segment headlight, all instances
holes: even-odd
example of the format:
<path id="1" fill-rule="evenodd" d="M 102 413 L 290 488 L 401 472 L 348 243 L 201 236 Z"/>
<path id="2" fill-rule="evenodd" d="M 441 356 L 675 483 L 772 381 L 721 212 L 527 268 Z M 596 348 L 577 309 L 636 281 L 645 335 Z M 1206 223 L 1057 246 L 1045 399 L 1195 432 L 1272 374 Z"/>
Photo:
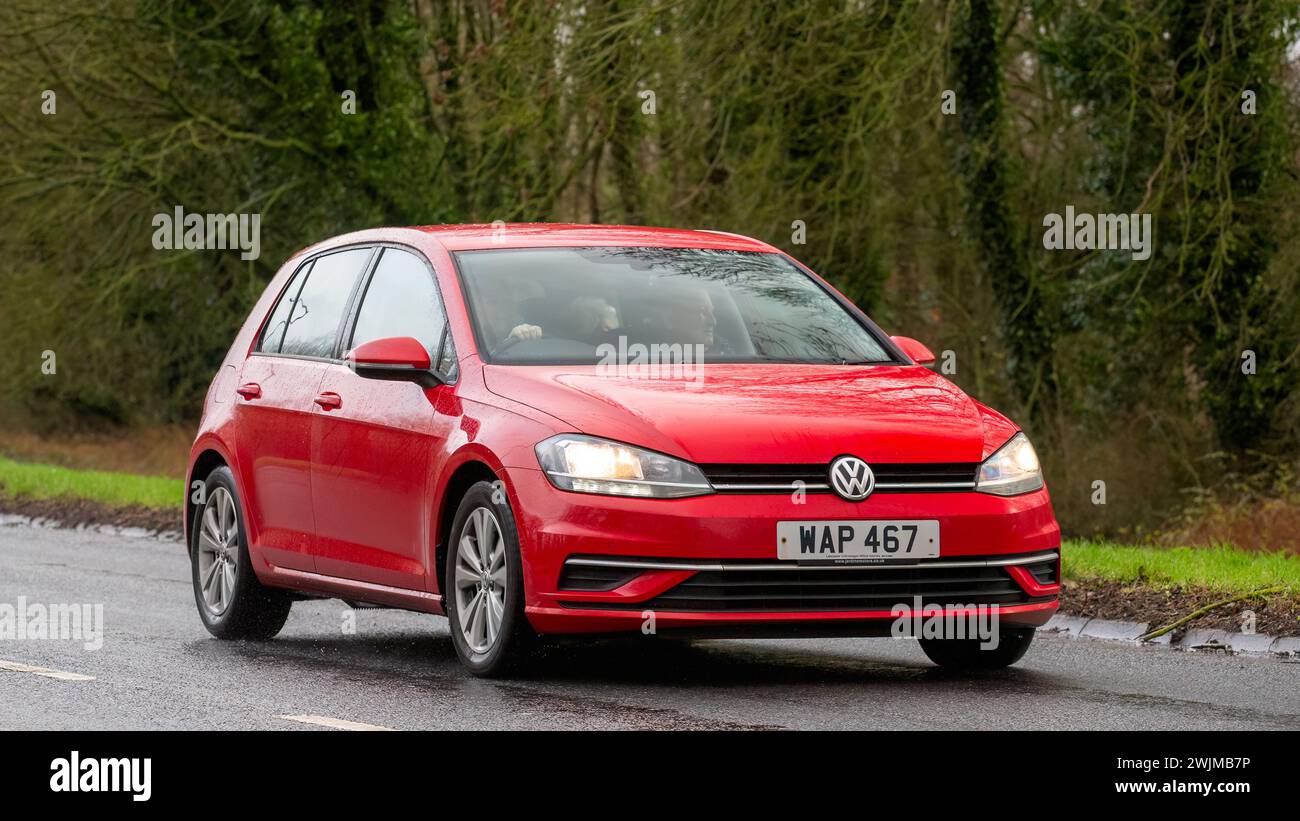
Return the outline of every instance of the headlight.
<path id="1" fill-rule="evenodd" d="M 1004 496 L 1018 495 L 1039 489 L 1044 485 L 1037 455 L 1027 437 L 1022 433 L 1018 433 L 981 464 L 977 480 L 977 491 Z"/>
<path id="2" fill-rule="evenodd" d="M 713 493 L 712 487 L 697 466 L 690 463 L 662 454 L 619 443 L 577 434 L 561 434 L 540 442 L 535 449 L 540 465 L 553 485 L 564 490 L 611 495 L 663 498 L 675 498 Z"/>

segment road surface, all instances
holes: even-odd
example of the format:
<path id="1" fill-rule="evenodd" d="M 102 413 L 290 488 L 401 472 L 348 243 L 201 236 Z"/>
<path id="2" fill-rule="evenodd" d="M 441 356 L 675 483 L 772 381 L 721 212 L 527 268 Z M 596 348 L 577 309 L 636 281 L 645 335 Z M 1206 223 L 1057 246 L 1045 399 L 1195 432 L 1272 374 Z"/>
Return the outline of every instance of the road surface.
<path id="1" fill-rule="evenodd" d="M 387 610 L 352 610 L 339 601 L 298 602 L 281 637 L 269 643 L 220 642 L 206 634 L 195 611 L 183 546 L 145 537 L 9 524 L 0 524 L 0 604 L 103 604 L 103 646 L 91 651 L 82 640 L 0 640 L 0 729 L 312 729 L 378 727 L 397 729 L 731 729 L 757 728 L 826 729 L 1300 729 L 1300 665 L 1274 658 L 1197 654 L 1043 635 L 1016 668 L 991 674 L 955 675 L 932 668 L 914 642 L 884 639 L 674 642 L 604 642 L 557 649 L 524 679 L 481 681 L 461 671 L 442 618 Z"/>

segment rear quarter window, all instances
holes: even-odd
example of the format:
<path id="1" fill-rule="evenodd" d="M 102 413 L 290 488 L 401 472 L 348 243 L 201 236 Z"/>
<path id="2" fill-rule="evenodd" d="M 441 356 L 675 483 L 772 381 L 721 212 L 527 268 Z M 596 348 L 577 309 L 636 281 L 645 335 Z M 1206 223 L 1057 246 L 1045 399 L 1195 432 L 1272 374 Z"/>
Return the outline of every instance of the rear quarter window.
<path id="1" fill-rule="evenodd" d="M 264 353 L 279 353 L 291 310 L 301 284 L 313 263 L 309 262 L 294 273 L 288 284 L 283 290 L 263 330 L 257 350 Z"/>

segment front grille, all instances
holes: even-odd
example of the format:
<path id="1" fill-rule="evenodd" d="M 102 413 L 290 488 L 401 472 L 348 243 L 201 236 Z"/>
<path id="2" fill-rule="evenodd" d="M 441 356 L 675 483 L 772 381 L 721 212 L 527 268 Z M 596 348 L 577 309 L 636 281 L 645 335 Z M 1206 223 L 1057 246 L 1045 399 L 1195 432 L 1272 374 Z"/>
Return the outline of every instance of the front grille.
<path id="1" fill-rule="evenodd" d="M 796 490 L 795 482 L 801 482 L 807 493 L 831 493 L 828 482 L 829 464 L 699 464 L 706 477 L 719 493 L 787 493 Z M 978 468 L 978 463 L 872 463 L 871 467 L 876 479 L 876 493 L 968 491 L 973 489 Z"/>
<path id="2" fill-rule="evenodd" d="M 920 565 L 906 568 L 893 567 L 765 569 L 703 570 L 649 601 L 625 605 L 601 602 L 601 607 L 626 608 L 661 611 L 766 612 L 888 610 L 899 603 L 911 606 L 918 595 L 923 605 L 1007 605 L 1034 602 L 1001 566 L 927 567 Z"/>

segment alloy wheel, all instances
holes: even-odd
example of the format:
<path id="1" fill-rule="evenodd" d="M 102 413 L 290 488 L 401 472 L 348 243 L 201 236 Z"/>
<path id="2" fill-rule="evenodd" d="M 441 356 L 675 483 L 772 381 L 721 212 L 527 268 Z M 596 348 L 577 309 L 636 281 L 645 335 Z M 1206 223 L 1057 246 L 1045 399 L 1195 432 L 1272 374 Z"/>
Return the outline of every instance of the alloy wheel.
<path id="1" fill-rule="evenodd" d="M 454 574 L 454 584 L 461 635 L 472 652 L 482 654 L 489 652 L 495 645 L 500 634 L 505 612 L 505 600 L 507 588 L 506 546 L 500 523 L 494 512 L 485 507 L 478 507 L 471 512 L 464 525 L 457 552 Z"/>
<path id="2" fill-rule="evenodd" d="M 221 616 L 230 606 L 235 591 L 237 570 L 239 523 L 233 497 L 224 487 L 212 488 L 201 518 L 198 551 L 198 578 L 204 604 L 211 616 Z"/>

